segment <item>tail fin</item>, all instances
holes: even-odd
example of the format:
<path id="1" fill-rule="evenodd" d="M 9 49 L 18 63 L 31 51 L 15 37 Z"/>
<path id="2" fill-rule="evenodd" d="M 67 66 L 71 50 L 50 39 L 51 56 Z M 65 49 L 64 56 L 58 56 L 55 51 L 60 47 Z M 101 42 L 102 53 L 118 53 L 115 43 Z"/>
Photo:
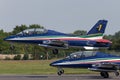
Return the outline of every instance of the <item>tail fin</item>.
<path id="1" fill-rule="evenodd" d="M 102 35 L 105 31 L 106 27 L 108 21 L 106 20 L 99 20 L 91 29 L 87 34 L 88 35 L 97 34 L 101 33 Z"/>

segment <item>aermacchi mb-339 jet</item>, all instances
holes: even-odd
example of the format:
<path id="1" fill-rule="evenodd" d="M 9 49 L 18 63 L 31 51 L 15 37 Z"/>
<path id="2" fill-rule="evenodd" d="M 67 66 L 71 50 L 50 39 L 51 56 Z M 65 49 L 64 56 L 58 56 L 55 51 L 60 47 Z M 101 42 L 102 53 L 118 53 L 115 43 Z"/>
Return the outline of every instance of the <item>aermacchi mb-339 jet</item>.
<path id="1" fill-rule="evenodd" d="M 58 49 L 68 49 L 70 47 L 86 47 L 84 46 L 91 47 L 109 47 L 111 43 L 111 41 L 104 39 L 103 38 L 103 34 L 104 34 L 107 23 L 107 20 L 99 20 L 87 34 L 83 36 L 80 36 L 68 34 L 63 33 L 52 30 L 42 29 L 38 28 L 30 29 L 25 30 L 15 35 L 9 36 L 3 40 L 9 41 L 16 42 L 28 43 L 37 44 L 40 46 L 51 48 L 52 48 L 54 54 L 57 54 L 58 53 Z"/>
<path id="2" fill-rule="evenodd" d="M 101 52 L 89 51 L 78 51 L 80 52 L 75 52 L 66 57 L 66 58 L 52 62 L 50 65 L 50 66 L 57 67 L 58 69 L 58 70 L 57 74 L 60 75 L 64 73 L 63 67 L 64 68 L 87 68 L 92 71 L 96 71 L 101 73 L 99 74 L 104 78 L 109 78 L 109 72 L 114 72 L 117 77 L 119 75 L 120 65 L 120 56 L 116 56 L 114 55 Z"/>

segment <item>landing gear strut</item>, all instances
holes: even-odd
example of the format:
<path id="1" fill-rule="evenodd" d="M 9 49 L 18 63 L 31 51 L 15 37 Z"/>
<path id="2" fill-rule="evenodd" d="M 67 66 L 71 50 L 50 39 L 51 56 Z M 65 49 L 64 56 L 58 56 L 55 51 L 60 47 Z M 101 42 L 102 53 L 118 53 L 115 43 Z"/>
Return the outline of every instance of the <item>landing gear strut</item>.
<path id="1" fill-rule="evenodd" d="M 104 78 L 109 78 L 109 76 L 108 72 L 100 72 L 100 75 Z"/>
<path id="2" fill-rule="evenodd" d="M 57 50 L 59 49 L 54 49 L 52 50 L 53 54 L 57 55 L 59 51 Z"/>
<path id="3" fill-rule="evenodd" d="M 63 74 L 64 74 L 64 70 L 62 68 L 58 68 L 58 72 L 57 73 L 59 76 Z"/>

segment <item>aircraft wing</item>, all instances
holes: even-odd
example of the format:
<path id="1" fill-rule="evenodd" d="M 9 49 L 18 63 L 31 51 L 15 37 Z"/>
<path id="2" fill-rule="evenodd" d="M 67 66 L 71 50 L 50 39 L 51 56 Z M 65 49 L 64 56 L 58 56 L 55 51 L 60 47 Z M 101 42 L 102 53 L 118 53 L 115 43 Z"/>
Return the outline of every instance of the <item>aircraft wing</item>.
<path id="1" fill-rule="evenodd" d="M 120 65 L 113 63 L 107 62 L 103 62 L 105 63 L 100 63 L 94 64 L 93 63 L 92 68 L 87 68 L 92 71 L 103 72 L 117 72 L 115 71 L 120 70 Z"/>
<path id="2" fill-rule="evenodd" d="M 42 44 L 37 44 L 40 46 L 53 48 L 57 48 L 68 49 L 68 45 L 67 42 L 59 40 L 46 40 L 42 42 L 44 43 Z"/>

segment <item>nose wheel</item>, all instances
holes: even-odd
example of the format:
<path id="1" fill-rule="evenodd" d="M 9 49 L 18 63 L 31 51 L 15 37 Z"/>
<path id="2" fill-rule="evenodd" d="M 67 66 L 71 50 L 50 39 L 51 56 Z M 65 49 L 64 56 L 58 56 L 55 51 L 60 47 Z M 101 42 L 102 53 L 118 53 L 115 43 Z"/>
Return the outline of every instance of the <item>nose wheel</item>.
<path id="1" fill-rule="evenodd" d="M 62 68 L 58 68 L 58 72 L 57 73 L 59 76 L 63 74 L 64 74 L 64 70 Z"/>

